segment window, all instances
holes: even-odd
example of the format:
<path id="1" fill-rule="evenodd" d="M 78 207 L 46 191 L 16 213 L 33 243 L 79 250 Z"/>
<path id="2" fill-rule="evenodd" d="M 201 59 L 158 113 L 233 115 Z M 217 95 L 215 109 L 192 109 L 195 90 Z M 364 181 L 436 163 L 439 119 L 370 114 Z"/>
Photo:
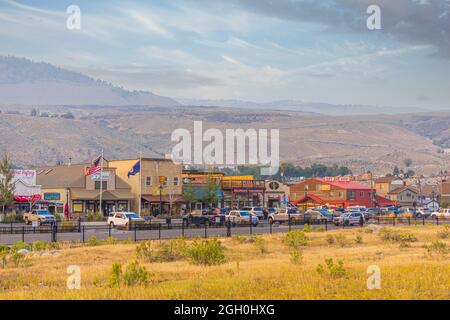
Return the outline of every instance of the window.
<path id="1" fill-rule="evenodd" d="M 163 184 L 165 186 L 169 185 L 168 184 L 168 178 L 166 177 L 164 177 Z"/>
<path id="2" fill-rule="evenodd" d="M 152 184 L 152 180 L 150 176 L 147 176 L 146 179 L 146 186 L 151 186 Z"/>
<path id="3" fill-rule="evenodd" d="M 342 192 L 339 192 L 338 195 L 339 198 L 342 198 L 343 195 Z"/>
<path id="4" fill-rule="evenodd" d="M 178 177 L 174 177 L 173 181 L 173 185 L 176 186 L 180 185 L 179 184 L 179 178 Z"/>
<path id="5" fill-rule="evenodd" d="M 83 201 L 73 201 L 73 206 L 72 206 L 73 208 L 72 209 L 74 213 L 83 213 Z"/>
<path id="6" fill-rule="evenodd" d="M 364 197 L 364 192 L 361 191 L 360 193 L 360 197 Z"/>
<path id="7" fill-rule="evenodd" d="M 101 181 L 102 183 L 102 189 L 105 190 L 107 189 L 107 181 Z M 100 189 L 100 181 L 95 181 L 95 189 L 98 190 Z"/>

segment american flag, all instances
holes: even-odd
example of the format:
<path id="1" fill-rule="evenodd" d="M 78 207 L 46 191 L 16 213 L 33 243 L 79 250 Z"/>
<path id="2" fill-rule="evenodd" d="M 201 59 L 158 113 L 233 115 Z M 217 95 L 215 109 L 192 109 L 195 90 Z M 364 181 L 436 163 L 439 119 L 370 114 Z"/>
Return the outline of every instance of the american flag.
<path id="1" fill-rule="evenodd" d="M 91 164 L 91 166 L 86 168 L 85 172 L 85 176 L 89 176 L 101 170 L 101 166 L 100 163 L 101 157 L 97 157 Z"/>

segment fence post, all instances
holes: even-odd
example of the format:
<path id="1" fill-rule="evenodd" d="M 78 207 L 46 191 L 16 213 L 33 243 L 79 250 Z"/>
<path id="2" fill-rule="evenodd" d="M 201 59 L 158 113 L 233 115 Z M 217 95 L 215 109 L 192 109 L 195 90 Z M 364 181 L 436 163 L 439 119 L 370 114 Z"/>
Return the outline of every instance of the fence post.
<path id="1" fill-rule="evenodd" d="M 440 217 L 436 216 L 436 224 L 439 225 L 439 218 Z"/>
<path id="2" fill-rule="evenodd" d="M 78 232 L 81 232 L 81 217 L 78 217 Z"/>
<path id="3" fill-rule="evenodd" d="M 291 221 L 290 214 L 288 214 L 288 221 L 289 231 L 291 231 Z"/>
<path id="4" fill-rule="evenodd" d="M 13 224 L 11 221 L 10 226 L 10 228 L 11 232 L 9 233 L 13 234 Z"/>
<path id="5" fill-rule="evenodd" d="M 85 243 L 85 227 L 83 224 L 82 229 L 82 242 Z"/>
<path id="6" fill-rule="evenodd" d="M 161 223 L 159 223 L 158 226 L 158 237 L 160 241 L 161 239 Z"/>
<path id="7" fill-rule="evenodd" d="M 425 216 L 422 216 L 423 224 L 424 226 L 425 224 Z"/>
<path id="8" fill-rule="evenodd" d="M 227 237 L 231 237 L 231 222 L 229 219 L 226 223 L 227 227 Z"/>
<path id="9" fill-rule="evenodd" d="M 207 239 L 207 224 L 205 221 L 204 228 L 204 238 Z"/>
<path id="10" fill-rule="evenodd" d="M 410 218 L 412 217 L 408 217 L 408 223 L 409 227 L 411 225 Z"/>
<path id="11" fill-rule="evenodd" d="M 328 222 L 329 221 L 325 220 L 325 231 L 328 231 Z"/>
<path id="12" fill-rule="evenodd" d="M 185 228 L 184 221 L 186 220 L 182 219 L 182 235 L 183 239 L 185 235 L 185 231 L 184 228 Z"/>
<path id="13" fill-rule="evenodd" d="M 137 224 L 134 224 L 134 241 L 137 242 Z"/>
<path id="14" fill-rule="evenodd" d="M 22 226 L 22 242 L 25 242 L 25 228 L 26 227 Z"/>
<path id="15" fill-rule="evenodd" d="M 253 225 L 251 220 L 252 220 L 250 215 L 250 221 L 249 219 L 250 223 L 250 235 L 252 235 L 253 234 L 252 229 Z"/>
<path id="16" fill-rule="evenodd" d="M 270 234 L 272 234 L 272 230 L 273 220 L 269 220 L 270 230 Z"/>
<path id="17" fill-rule="evenodd" d="M 396 217 L 394 215 L 392 222 L 393 220 L 393 226 L 395 226 L 395 219 Z"/>
<path id="18" fill-rule="evenodd" d="M 52 238 L 52 242 L 56 242 L 56 238 L 57 226 L 56 224 L 52 223 L 51 230 Z"/>
<path id="19" fill-rule="evenodd" d="M 111 238 L 111 224 L 108 225 L 109 229 L 108 231 L 109 235 L 109 238 Z"/>

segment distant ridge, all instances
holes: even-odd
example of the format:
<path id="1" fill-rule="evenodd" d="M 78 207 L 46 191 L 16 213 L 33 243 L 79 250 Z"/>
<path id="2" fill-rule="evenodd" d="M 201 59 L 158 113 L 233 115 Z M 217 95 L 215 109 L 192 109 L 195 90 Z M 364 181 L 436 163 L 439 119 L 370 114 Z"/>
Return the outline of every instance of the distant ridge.
<path id="1" fill-rule="evenodd" d="M 0 104 L 50 105 L 100 105 L 123 106 L 129 105 L 156 106 L 176 106 L 181 104 L 170 98 L 156 95 L 146 91 L 129 91 L 100 80 L 96 80 L 83 74 L 65 69 L 43 62 L 34 62 L 28 59 L 9 56 L 0 56 Z"/>

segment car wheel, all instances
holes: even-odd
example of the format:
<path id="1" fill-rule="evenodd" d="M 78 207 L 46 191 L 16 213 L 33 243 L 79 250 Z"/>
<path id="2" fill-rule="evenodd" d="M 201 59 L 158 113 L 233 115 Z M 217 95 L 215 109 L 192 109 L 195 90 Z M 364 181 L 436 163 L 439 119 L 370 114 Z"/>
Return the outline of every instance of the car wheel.
<path id="1" fill-rule="evenodd" d="M 28 225 L 31 223 L 29 221 L 26 217 L 25 219 L 25 224 Z"/>
<path id="2" fill-rule="evenodd" d="M 275 223 L 274 222 L 273 218 L 269 218 L 268 222 L 271 224 Z"/>

